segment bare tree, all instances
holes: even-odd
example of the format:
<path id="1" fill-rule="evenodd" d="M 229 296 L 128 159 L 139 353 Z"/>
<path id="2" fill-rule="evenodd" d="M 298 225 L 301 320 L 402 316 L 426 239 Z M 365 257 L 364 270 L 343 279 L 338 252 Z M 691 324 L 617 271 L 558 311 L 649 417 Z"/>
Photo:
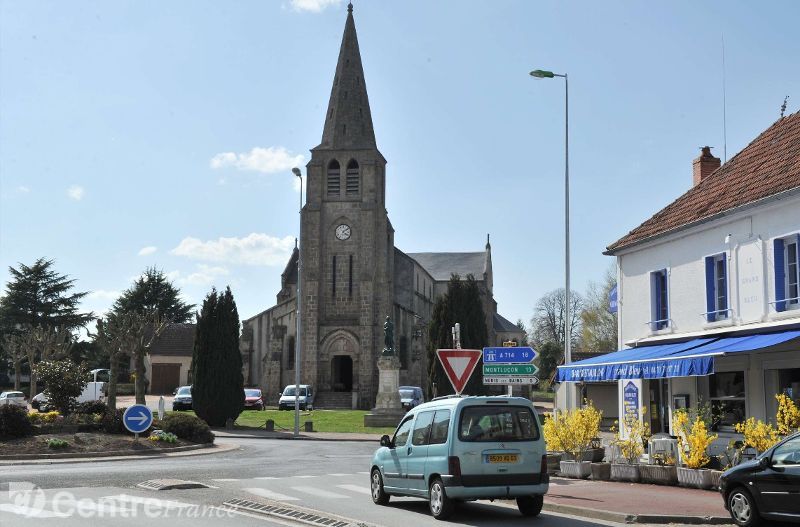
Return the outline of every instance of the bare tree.
<path id="1" fill-rule="evenodd" d="M 110 369 L 107 397 L 107 406 L 112 409 L 116 409 L 117 378 L 118 380 L 120 362 L 127 354 L 125 346 L 128 340 L 128 333 L 131 327 L 130 320 L 132 315 L 110 315 L 105 319 L 98 319 L 96 333 L 90 335 L 100 347 L 109 359 Z"/>
<path id="2" fill-rule="evenodd" d="M 20 335 L 8 334 L 3 337 L 3 346 L 12 362 L 15 374 L 14 387 L 15 390 L 20 390 L 22 364 L 26 361 L 27 355 L 23 340 Z"/>
<path id="3" fill-rule="evenodd" d="M 537 301 L 533 317 L 531 321 L 531 337 L 536 345 L 540 346 L 547 342 L 556 343 L 563 349 L 565 342 L 565 289 L 561 288 L 547 293 Z M 580 313 L 583 307 L 584 301 L 580 293 L 572 291 L 570 298 L 570 331 L 571 343 L 574 347 L 578 342 L 580 334 Z"/>
<path id="4" fill-rule="evenodd" d="M 126 346 L 134 359 L 136 376 L 135 383 L 136 404 L 146 404 L 145 394 L 146 390 L 145 375 L 146 377 L 145 357 L 151 346 L 160 336 L 169 324 L 167 320 L 160 317 L 157 311 L 145 315 L 133 313 L 129 315 L 134 315 L 131 330 L 128 334 L 128 340 Z"/>
<path id="5" fill-rule="evenodd" d="M 601 283 L 591 282 L 588 287 L 585 305 L 581 315 L 582 328 L 581 333 L 582 345 L 587 350 L 601 352 L 615 351 L 618 346 L 618 336 L 617 314 L 609 312 L 609 294 L 616 285 L 616 271 L 614 265 L 607 270 Z"/>
<path id="6" fill-rule="evenodd" d="M 62 326 L 55 327 L 51 326 L 36 326 L 25 329 L 19 336 L 21 345 L 24 350 L 30 370 L 30 397 L 36 396 L 37 386 L 35 370 L 36 365 L 41 361 L 58 360 L 66 357 L 74 343 L 74 336 L 69 330 Z"/>

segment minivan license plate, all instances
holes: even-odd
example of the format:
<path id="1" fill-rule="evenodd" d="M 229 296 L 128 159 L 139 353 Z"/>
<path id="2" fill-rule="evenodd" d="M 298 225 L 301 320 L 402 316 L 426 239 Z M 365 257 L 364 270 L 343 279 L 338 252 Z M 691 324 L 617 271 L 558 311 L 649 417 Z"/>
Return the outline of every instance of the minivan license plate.
<path id="1" fill-rule="evenodd" d="M 518 460 L 518 454 L 488 454 L 487 459 L 488 463 L 516 463 Z"/>

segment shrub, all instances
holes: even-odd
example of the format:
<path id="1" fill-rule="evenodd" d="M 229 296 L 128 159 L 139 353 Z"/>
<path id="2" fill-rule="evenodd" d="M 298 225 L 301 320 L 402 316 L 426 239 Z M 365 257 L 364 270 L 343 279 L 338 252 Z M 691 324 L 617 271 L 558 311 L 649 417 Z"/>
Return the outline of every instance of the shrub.
<path id="1" fill-rule="evenodd" d="M 126 408 L 118 408 L 115 410 L 109 409 L 103 416 L 101 423 L 102 428 L 105 433 L 112 434 L 127 434 L 128 432 L 123 423 L 123 416 Z"/>
<path id="2" fill-rule="evenodd" d="M 599 427 L 602 417 L 602 412 L 597 410 L 590 401 L 586 401 L 584 407 L 575 409 L 565 413 L 560 413 L 553 417 L 546 416 L 543 428 L 543 433 L 547 447 L 552 450 L 568 452 L 576 461 L 581 461 L 585 451 L 589 449 L 592 441 L 599 433 Z"/>
<path id="3" fill-rule="evenodd" d="M 61 448 L 65 448 L 69 446 L 69 443 L 65 440 L 57 438 L 51 438 L 46 441 L 47 447 L 55 449 Z"/>
<path id="4" fill-rule="evenodd" d="M 623 437 L 621 429 L 617 434 L 613 442 L 620 450 L 621 455 L 626 459 L 628 464 L 635 464 L 644 451 L 644 446 L 651 434 L 649 426 L 644 420 L 646 412 L 646 407 L 642 407 L 641 412 L 641 418 L 634 416 L 623 419 L 623 426 L 625 433 L 625 437 Z"/>
<path id="5" fill-rule="evenodd" d="M 15 405 L 4 405 L 0 407 L 0 438 L 18 438 L 33 435 L 33 427 L 30 421 L 26 410 Z"/>
<path id="6" fill-rule="evenodd" d="M 74 405 L 72 409 L 73 413 L 80 414 L 105 414 L 108 408 L 104 402 L 100 401 L 90 401 L 86 402 L 80 403 Z"/>
<path id="7" fill-rule="evenodd" d="M 156 430 L 150 435 L 149 439 L 150 441 L 157 442 L 176 443 L 178 438 L 175 434 L 167 432 L 160 430 Z"/>
<path id="8" fill-rule="evenodd" d="M 46 413 L 34 412 L 30 412 L 28 415 L 29 421 L 33 424 L 48 424 L 52 423 L 56 421 L 60 415 L 58 411 L 51 411 Z"/>
<path id="9" fill-rule="evenodd" d="M 189 414 L 169 414 L 161 423 L 163 431 L 174 434 L 179 438 L 188 440 L 197 443 L 214 443 L 214 436 L 209 427 L 204 421 L 197 417 Z"/>
<path id="10" fill-rule="evenodd" d="M 718 435 L 710 435 L 707 430 L 705 421 L 700 418 L 695 418 L 692 423 L 687 414 L 684 410 L 678 410 L 673 415 L 673 425 L 677 435 L 681 453 L 685 464 L 688 468 L 697 469 L 705 466 L 710 462 L 710 458 L 707 452 L 710 445 L 717 439 Z"/>
<path id="11" fill-rule="evenodd" d="M 121 383 L 117 384 L 117 388 L 116 393 L 118 396 L 123 395 L 135 395 L 135 385 L 131 383 Z"/>
<path id="12" fill-rule="evenodd" d="M 88 372 L 83 365 L 78 365 L 67 359 L 56 361 L 45 361 L 38 364 L 35 369 L 36 377 L 48 386 L 45 391 L 49 403 L 63 414 L 68 413 L 74 404 L 76 398 L 80 396 L 87 383 Z"/>
<path id="13" fill-rule="evenodd" d="M 735 429 L 736 432 L 743 434 L 743 449 L 750 447 L 754 448 L 759 454 L 765 451 L 778 442 L 779 438 L 778 430 L 770 424 L 757 420 L 753 417 L 749 417 L 745 422 L 736 424 Z"/>
<path id="14" fill-rule="evenodd" d="M 778 433 L 782 435 L 788 435 L 796 431 L 800 430 L 800 411 L 791 398 L 784 394 L 779 394 L 775 396 L 778 402 L 778 408 L 776 414 L 776 420 Z"/>

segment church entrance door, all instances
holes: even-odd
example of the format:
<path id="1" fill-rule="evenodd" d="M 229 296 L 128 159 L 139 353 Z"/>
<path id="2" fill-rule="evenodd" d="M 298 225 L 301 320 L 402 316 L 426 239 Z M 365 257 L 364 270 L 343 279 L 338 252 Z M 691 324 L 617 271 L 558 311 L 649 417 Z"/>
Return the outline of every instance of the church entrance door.
<path id="1" fill-rule="evenodd" d="M 333 391 L 340 392 L 351 392 L 353 385 L 353 362 L 351 357 L 346 355 L 333 356 L 332 363 L 332 382 Z"/>

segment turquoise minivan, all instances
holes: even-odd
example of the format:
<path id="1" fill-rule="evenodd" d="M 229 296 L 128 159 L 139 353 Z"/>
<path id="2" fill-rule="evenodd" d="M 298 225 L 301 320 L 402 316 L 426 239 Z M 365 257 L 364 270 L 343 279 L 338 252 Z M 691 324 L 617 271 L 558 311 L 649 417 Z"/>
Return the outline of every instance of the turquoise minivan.
<path id="1" fill-rule="evenodd" d="M 536 411 L 530 400 L 514 397 L 499 397 L 452 396 L 436 399 L 418 406 L 405 415 L 391 439 L 387 434 L 381 438 L 381 446 L 374 454 L 370 473 L 372 502 L 381 505 L 388 504 L 391 495 L 428 498 L 431 513 L 437 519 L 445 519 L 451 515 L 457 502 L 484 499 L 516 499 L 519 510 L 525 516 L 539 515 L 549 485 L 545 445 Z"/>

